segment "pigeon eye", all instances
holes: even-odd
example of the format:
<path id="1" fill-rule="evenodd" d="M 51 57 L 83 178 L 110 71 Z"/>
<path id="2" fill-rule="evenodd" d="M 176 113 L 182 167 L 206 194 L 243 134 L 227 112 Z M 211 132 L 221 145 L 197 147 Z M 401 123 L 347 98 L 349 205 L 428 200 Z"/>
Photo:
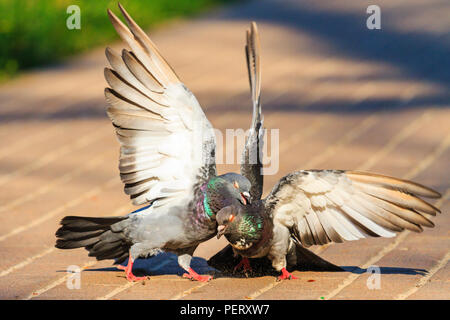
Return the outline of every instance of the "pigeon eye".
<path id="1" fill-rule="evenodd" d="M 233 184 L 236 189 L 239 189 L 239 185 L 236 180 L 235 182 L 234 180 L 234 184 Z"/>
<path id="2" fill-rule="evenodd" d="M 229 222 L 232 222 L 234 220 L 235 216 L 234 215 L 230 215 L 229 220 Z"/>

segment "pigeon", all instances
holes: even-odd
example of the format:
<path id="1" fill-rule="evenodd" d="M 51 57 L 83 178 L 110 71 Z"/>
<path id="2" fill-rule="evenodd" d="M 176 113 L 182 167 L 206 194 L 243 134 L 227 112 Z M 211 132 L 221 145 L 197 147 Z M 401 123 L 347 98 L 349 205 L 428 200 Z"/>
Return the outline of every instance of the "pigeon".
<path id="1" fill-rule="evenodd" d="M 315 245 L 324 245 L 330 243 L 339 243 L 371 237 L 394 237 L 399 232 L 406 230 L 417 232 L 423 231 L 423 227 L 435 227 L 430 217 L 441 211 L 421 198 L 438 198 L 442 196 L 436 191 L 414 182 L 374 173 L 346 170 L 301 170 L 290 173 L 280 179 L 267 196 L 262 199 L 263 179 L 261 170 L 262 122 L 260 99 L 259 40 L 256 25 L 253 23 L 247 35 L 247 60 L 250 72 L 250 84 L 253 96 L 253 118 L 251 131 L 246 143 L 246 148 L 253 151 L 256 163 L 249 163 L 249 157 L 245 158 L 240 171 L 252 184 L 250 191 L 250 201 L 246 204 L 238 203 L 222 208 L 216 215 L 218 226 L 217 239 L 224 235 L 232 246 L 233 254 L 243 258 L 235 268 L 243 268 L 244 272 L 251 271 L 250 258 L 268 258 L 276 271 L 282 274 L 276 279 L 280 280 L 297 278 L 287 270 L 287 266 L 299 264 L 299 259 L 303 259 L 327 270 L 336 270 L 340 268 L 321 259 L 305 248 Z M 225 256 L 227 252 L 226 247 L 218 256 Z"/>
<path id="2" fill-rule="evenodd" d="M 237 172 L 217 176 L 215 158 L 215 136 L 212 128 L 195 97 L 181 81 L 150 39 L 123 8 L 119 3 L 119 8 L 125 19 L 128 27 L 108 9 L 108 15 L 117 32 L 128 47 L 119 54 L 107 47 L 105 54 L 112 68 L 105 68 L 104 74 L 109 87 L 104 90 L 108 105 L 107 114 L 111 120 L 120 143 L 119 169 L 125 192 L 134 205 L 146 205 L 124 216 L 94 217 L 67 216 L 60 221 L 61 226 L 56 232 L 56 247 L 62 249 L 84 248 L 97 260 L 114 259 L 119 268 L 124 270 L 129 281 L 139 281 L 146 277 L 136 277 L 132 271 L 134 260 L 149 257 L 162 251 L 175 253 L 178 257 L 178 263 L 186 272 L 183 276 L 196 281 L 209 281 L 212 277 L 197 274 L 190 266 L 193 253 L 199 244 L 215 236 L 217 231 L 216 213 L 224 207 L 235 205 L 245 205 L 249 202 L 251 182 Z M 128 260 L 127 266 L 119 265 Z"/>

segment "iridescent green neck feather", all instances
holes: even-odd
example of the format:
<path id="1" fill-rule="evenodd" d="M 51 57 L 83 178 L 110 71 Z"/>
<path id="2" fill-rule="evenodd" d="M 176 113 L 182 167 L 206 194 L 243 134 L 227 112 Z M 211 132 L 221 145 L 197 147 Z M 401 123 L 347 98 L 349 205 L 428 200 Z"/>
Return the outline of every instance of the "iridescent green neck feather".
<path id="1" fill-rule="evenodd" d="M 205 193 L 203 201 L 203 206 L 205 211 L 205 215 L 209 217 L 210 219 L 213 218 L 214 214 L 211 209 L 208 202 L 209 202 L 207 194 Z"/>
<path id="2" fill-rule="evenodd" d="M 244 214 L 246 215 L 243 215 L 241 220 L 238 225 L 238 233 L 243 236 L 247 239 L 251 241 L 258 240 L 260 237 L 263 224 L 263 220 L 261 216 L 249 214 Z"/>
<path id="3" fill-rule="evenodd" d="M 204 195 L 202 203 L 203 204 L 204 212 L 207 217 L 211 219 L 215 219 L 215 215 L 219 210 L 236 201 L 240 198 L 240 194 L 236 190 L 230 182 L 220 177 L 213 177 L 206 183 L 202 189 Z"/>

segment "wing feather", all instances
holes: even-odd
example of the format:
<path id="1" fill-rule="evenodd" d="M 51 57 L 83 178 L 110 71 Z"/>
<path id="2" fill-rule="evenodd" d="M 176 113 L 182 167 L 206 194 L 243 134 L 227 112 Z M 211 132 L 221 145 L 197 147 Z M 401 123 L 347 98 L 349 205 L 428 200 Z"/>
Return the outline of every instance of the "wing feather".
<path id="1" fill-rule="evenodd" d="M 335 230 L 341 235 L 343 239 L 347 241 L 356 240 L 363 238 L 364 236 L 353 224 L 349 222 L 347 218 L 340 212 L 335 208 L 330 208 L 326 211 L 330 216 L 334 220 L 332 225 Z"/>
<path id="2" fill-rule="evenodd" d="M 260 100 L 261 84 L 260 57 L 260 45 L 257 27 L 255 22 L 252 22 L 250 29 L 246 33 L 246 44 L 245 48 L 247 63 L 250 88 L 253 105 L 252 122 L 245 144 L 241 159 L 241 166 L 240 170 L 242 175 L 246 177 L 251 182 L 251 188 L 250 193 L 252 200 L 257 200 L 261 199 L 263 189 L 262 158 L 262 152 L 264 136 L 263 119 Z"/>
<path id="3" fill-rule="evenodd" d="M 152 74 L 148 72 L 145 68 L 135 57 L 132 53 L 124 49 L 122 52 L 122 59 L 126 66 L 129 70 L 144 86 L 152 91 L 160 94 L 164 92 L 164 89 L 158 81 L 154 78 Z"/>
<path id="4" fill-rule="evenodd" d="M 143 48 L 142 38 L 137 37 L 136 39 L 134 34 L 128 28 L 112 11 L 108 10 L 108 14 L 113 25 L 115 29 L 118 34 L 122 39 L 129 47 L 133 53 L 137 58 L 145 67 L 157 80 L 160 83 L 165 87 L 166 87 L 170 84 L 169 77 L 162 72 L 160 66 L 156 62 L 152 61 L 152 57 L 154 54 L 147 51 Z M 172 82 L 176 83 L 176 80 Z M 124 12 L 125 10 L 121 11 Z"/>
<path id="5" fill-rule="evenodd" d="M 426 217 L 441 211 L 419 197 L 421 196 L 435 198 L 439 196 L 438 192 L 413 182 L 376 174 L 350 171 L 324 170 L 304 170 L 291 173 L 281 179 L 265 200 L 266 208 L 274 218 L 274 223 L 282 224 L 291 229 L 295 235 L 304 246 L 317 245 L 333 242 L 351 241 L 368 237 L 394 237 L 396 233 L 406 229 L 417 232 L 421 232 L 423 227 L 434 227 L 433 222 Z M 279 208 L 283 208 L 282 215 Z"/>
<path id="6" fill-rule="evenodd" d="M 297 227 L 300 234 L 300 242 L 308 246 L 314 244 L 313 234 L 307 221 L 305 217 L 303 217 L 300 221 L 298 227 Z"/>
<path id="7" fill-rule="evenodd" d="M 131 31 L 137 39 L 143 46 L 146 50 L 150 56 L 152 60 L 156 65 L 162 74 L 168 81 L 173 82 L 177 82 L 179 81 L 178 77 L 175 72 L 159 52 L 156 46 L 151 40 L 148 36 L 137 24 L 126 11 L 119 2 L 119 8 L 127 22 L 129 26 Z"/>
<path id="8" fill-rule="evenodd" d="M 330 241 L 318 217 L 319 214 L 314 211 L 306 215 L 307 221 L 313 232 L 313 236 L 317 242 L 321 244 L 325 244 L 329 242 Z"/>
<path id="9" fill-rule="evenodd" d="M 188 199 L 193 196 L 193 188 L 200 182 L 205 181 L 216 172 L 214 159 L 215 139 L 212 127 L 194 96 L 184 85 L 150 39 L 119 4 L 120 8 L 128 27 L 108 9 L 108 14 L 113 25 L 119 35 L 129 48 L 123 48 L 120 55 L 107 47 L 105 54 L 112 68 L 105 68 L 105 78 L 110 87 L 105 89 L 105 97 L 108 104 L 107 113 L 115 128 L 121 147 L 119 163 L 120 176 L 125 185 L 124 190 L 136 205 L 152 202 L 152 208 L 160 207 L 177 200 Z"/>
<path id="10" fill-rule="evenodd" d="M 441 194 L 427 187 L 417 183 L 411 181 L 400 179 L 378 174 L 356 171 L 347 171 L 347 176 L 354 181 L 358 181 L 364 183 L 377 185 L 382 186 L 388 188 L 393 188 L 429 198 L 437 198 L 441 197 Z"/>
<path id="11" fill-rule="evenodd" d="M 410 208 L 418 210 L 423 211 L 430 214 L 434 213 L 439 210 L 421 199 L 410 194 L 403 192 L 399 190 L 393 190 L 376 186 L 366 184 L 358 182 L 354 182 L 355 187 L 370 195 L 393 203 L 399 206 Z"/>
<path id="12" fill-rule="evenodd" d="M 338 243 L 340 243 L 344 241 L 342 240 L 347 238 L 345 236 L 341 236 L 342 232 L 339 231 L 343 229 L 339 222 L 337 222 L 333 216 L 328 210 L 324 210 L 319 216 L 319 219 L 331 241 Z"/>

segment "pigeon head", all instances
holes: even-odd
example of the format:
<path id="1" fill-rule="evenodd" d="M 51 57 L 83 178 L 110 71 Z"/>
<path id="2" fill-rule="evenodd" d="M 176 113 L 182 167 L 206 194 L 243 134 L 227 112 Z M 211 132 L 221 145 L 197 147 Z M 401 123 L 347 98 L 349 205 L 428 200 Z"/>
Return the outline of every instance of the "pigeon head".
<path id="1" fill-rule="evenodd" d="M 247 179 L 237 174 L 234 176 L 227 174 L 228 175 L 217 176 L 210 179 L 206 185 L 206 190 L 204 202 L 206 211 L 209 216 L 213 218 L 219 210 L 230 205 L 244 205 L 248 203 L 249 193 L 247 187 L 250 184 Z"/>
<path id="2" fill-rule="evenodd" d="M 241 202 L 245 205 L 250 202 L 250 194 L 251 184 L 249 180 L 245 177 L 239 174 L 235 173 L 227 173 L 220 176 L 218 177 L 225 180 L 226 181 L 228 181 L 239 194 L 240 196 L 240 202 Z"/>
<path id="3" fill-rule="evenodd" d="M 218 225 L 218 231 L 217 236 L 218 240 L 223 234 L 233 247 L 239 250 L 246 250 L 250 248 L 262 238 L 264 229 L 264 223 L 262 215 L 257 214 L 256 207 L 249 204 L 247 205 L 234 205 L 228 206 L 222 209 L 217 213 L 216 218 Z"/>

